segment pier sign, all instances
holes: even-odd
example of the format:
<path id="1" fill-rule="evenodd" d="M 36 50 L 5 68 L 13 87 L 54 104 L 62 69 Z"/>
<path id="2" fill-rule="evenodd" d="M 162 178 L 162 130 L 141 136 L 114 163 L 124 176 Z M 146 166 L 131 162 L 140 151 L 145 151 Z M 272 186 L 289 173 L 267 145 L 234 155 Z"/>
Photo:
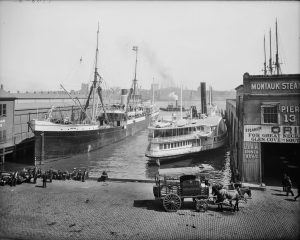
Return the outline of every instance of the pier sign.
<path id="1" fill-rule="evenodd" d="M 259 143 L 251 142 L 244 142 L 244 146 L 243 150 L 244 156 L 245 161 L 258 161 L 260 158 L 260 148 Z"/>
<path id="2" fill-rule="evenodd" d="M 273 80 L 268 79 L 262 80 L 264 79 L 257 79 L 253 78 L 255 79 L 248 80 L 244 82 L 245 88 L 245 90 L 251 94 L 265 94 L 269 93 L 274 94 L 279 94 L 294 93 L 299 94 L 300 92 L 300 83 L 299 79 L 294 79 L 296 78 L 290 79 L 271 79 Z"/>
<path id="3" fill-rule="evenodd" d="M 245 125 L 244 128 L 244 141 L 253 142 L 259 142 L 280 143 L 300 143 L 300 126 L 284 126 L 256 125 Z"/>

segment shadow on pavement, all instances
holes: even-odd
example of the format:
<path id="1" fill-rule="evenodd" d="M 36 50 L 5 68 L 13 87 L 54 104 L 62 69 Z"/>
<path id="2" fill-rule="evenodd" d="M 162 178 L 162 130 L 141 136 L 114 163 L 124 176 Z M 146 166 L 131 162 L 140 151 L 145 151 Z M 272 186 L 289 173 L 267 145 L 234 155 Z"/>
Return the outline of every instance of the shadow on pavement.
<path id="1" fill-rule="evenodd" d="M 165 212 L 162 202 L 161 202 L 157 200 L 134 200 L 134 202 L 133 206 L 139 208 L 143 208 L 148 210 L 152 210 L 160 212 Z M 209 205 L 207 211 L 218 212 L 219 212 L 224 215 L 231 215 L 234 213 L 231 207 L 227 206 L 223 206 L 223 211 L 219 211 L 216 205 L 210 204 Z M 181 210 L 189 210 L 193 212 L 196 212 L 195 205 L 192 201 L 185 201 L 182 205 L 180 209 Z"/>
<path id="2" fill-rule="evenodd" d="M 293 198 L 287 198 L 284 200 L 292 202 L 297 202 L 294 200 L 294 196 Z"/>
<path id="3" fill-rule="evenodd" d="M 277 193 L 272 193 L 272 195 L 279 196 L 286 196 L 286 194 L 282 193 L 281 194 Z"/>
<path id="4" fill-rule="evenodd" d="M 282 192 L 282 190 L 274 189 L 270 189 L 270 190 L 278 192 Z"/>
<path id="5" fill-rule="evenodd" d="M 144 209 L 157 211 L 164 212 L 163 206 L 162 205 L 159 201 L 153 200 L 134 200 L 134 202 L 133 206 L 139 208 L 144 208 Z"/>

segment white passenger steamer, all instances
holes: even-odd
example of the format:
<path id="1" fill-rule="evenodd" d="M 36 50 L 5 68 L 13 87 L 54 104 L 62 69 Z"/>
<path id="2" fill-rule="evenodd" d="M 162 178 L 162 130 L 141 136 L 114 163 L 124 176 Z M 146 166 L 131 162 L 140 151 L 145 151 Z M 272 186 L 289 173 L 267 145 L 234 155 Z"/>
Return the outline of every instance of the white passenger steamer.
<path id="1" fill-rule="evenodd" d="M 214 112 L 209 116 L 202 115 L 201 118 L 180 119 L 178 120 L 157 122 L 148 128 L 149 132 L 148 139 L 149 143 L 145 154 L 148 158 L 159 160 L 160 162 L 166 159 L 176 158 L 191 154 L 195 154 L 203 151 L 215 149 L 224 146 L 226 142 L 227 130 L 225 123 L 221 115 L 216 114 L 216 111 L 212 111 Z"/>

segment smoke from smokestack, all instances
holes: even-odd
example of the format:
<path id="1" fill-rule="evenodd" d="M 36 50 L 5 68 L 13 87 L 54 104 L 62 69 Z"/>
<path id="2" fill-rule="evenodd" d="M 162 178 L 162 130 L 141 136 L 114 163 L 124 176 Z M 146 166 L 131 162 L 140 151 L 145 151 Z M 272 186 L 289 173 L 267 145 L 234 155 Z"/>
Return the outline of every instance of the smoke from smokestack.
<path id="1" fill-rule="evenodd" d="M 178 96 L 173 92 L 172 92 L 167 96 L 176 101 L 178 100 Z"/>
<path id="2" fill-rule="evenodd" d="M 175 86 L 175 84 L 171 75 L 168 71 L 168 70 L 161 61 L 159 61 L 154 51 L 150 48 L 148 44 L 144 43 L 143 47 L 143 51 L 144 55 L 147 59 L 152 68 L 159 74 L 159 77 L 161 81 L 161 84 L 162 88 L 173 87 Z"/>

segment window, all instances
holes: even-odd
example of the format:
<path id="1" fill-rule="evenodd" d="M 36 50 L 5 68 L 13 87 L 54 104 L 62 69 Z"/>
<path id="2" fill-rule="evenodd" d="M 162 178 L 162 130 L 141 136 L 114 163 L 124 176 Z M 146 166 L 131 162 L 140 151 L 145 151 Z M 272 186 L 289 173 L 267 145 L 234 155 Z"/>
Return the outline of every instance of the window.
<path id="1" fill-rule="evenodd" d="M 5 142 L 6 140 L 6 130 L 2 130 L 4 131 L 0 131 L 0 142 Z"/>
<path id="2" fill-rule="evenodd" d="M 6 104 L 0 104 L 0 116 L 6 116 Z"/>
<path id="3" fill-rule="evenodd" d="M 278 118 L 279 115 L 278 110 L 278 105 L 262 105 L 261 108 L 262 119 L 262 123 L 279 123 Z"/>

